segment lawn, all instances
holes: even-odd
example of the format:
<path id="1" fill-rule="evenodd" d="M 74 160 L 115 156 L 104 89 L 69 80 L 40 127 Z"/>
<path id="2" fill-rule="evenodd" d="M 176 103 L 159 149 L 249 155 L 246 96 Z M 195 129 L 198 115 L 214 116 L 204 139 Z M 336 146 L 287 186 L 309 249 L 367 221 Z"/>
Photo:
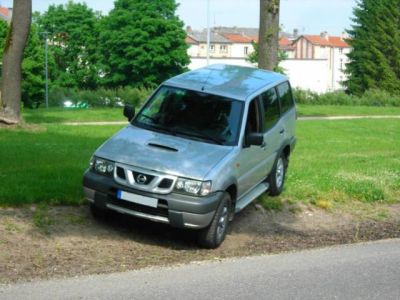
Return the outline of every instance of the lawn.
<path id="1" fill-rule="evenodd" d="M 372 115 L 400 115 L 400 107 L 384 107 L 362 106 L 350 106 L 328 105 L 310 105 L 298 104 L 297 108 L 299 116 L 344 116 L 355 115 L 359 116 Z"/>
<path id="2" fill-rule="evenodd" d="M 106 139 L 119 130 L 123 126 L 70 126 L 53 124 L 45 126 L 35 126 L 31 129 L 0 129 L 0 204 L 18 204 L 44 202 L 49 203 L 63 203 L 67 204 L 80 203 L 83 197 L 81 184 L 83 173 L 87 167 L 91 156 L 95 149 L 103 143 Z"/>
<path id="3" fill-rule="evenodd" d="M 27 123 L 50 123 L 73 122 L 83 122 L 106 121 L 125 121 L 126 119 L 123 115 L 123 108 L 92 108 L 88 109 L 70 108 L 69 109 L 63 108 L 41 108 L 39 109 L 24 109 L 22 114 L 24 119 Z"/>
<path id="4" fill-rule="evenodd" d="M 42 123 L 79 122 L 112 121 L 125 121 L 126 119 L 123 115 L 122 108 L 101 108 L 79 109 L 48 108 L 50 109 L 41 108 L 39 109 L 25 109 L 23 112 L 23 118 L 28 123 L 33 123 L 37 124 Z M 356 106 L 340 106 L 318 105 L 297 105 L 298 112 L 299 116 L 327 116 L 350 115 L 400 115 L 400 107 L 378 107 Z"/>
<path id="5" fill-rule="evenodd" d="M 314 203 L 320 206 L 330 206 L 336 203 L 348 203 L 377 202 L 392 203 L 400 200 L 400 120 L 368 120 L 327 121 L 298 122 L 297 127 L 298 145 L 291 159 L 286 188 L 283 195 L 279 199 L 284 201 Z M 119 130 L 123 126 L 70 126 L 54 124 L 32 126 L 28 129 L 0 129 L 0 177 L 1 181 L 0 194 L 0 205 L 10 205 L 43 202 L 68 204 L 81 203 L 83 199 L 81 182 L 83 173 L 94 150 L 110 136 Z"/>

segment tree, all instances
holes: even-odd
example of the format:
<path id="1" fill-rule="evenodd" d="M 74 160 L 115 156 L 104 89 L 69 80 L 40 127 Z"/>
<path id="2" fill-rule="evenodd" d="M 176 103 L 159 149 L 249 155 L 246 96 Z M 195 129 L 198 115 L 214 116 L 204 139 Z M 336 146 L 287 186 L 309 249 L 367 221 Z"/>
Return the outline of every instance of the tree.
<path id="1" fill-rule="evenodd" d="M 354 10 L 354 15 L 352 29 L 348 31 L 349 37 L 348 42 L 353 50 L 348 54 L 349 62 L 346 67 L 346 72 L 350 76 L 344 83 L 350 93 L 359 95 L 370 89 L 382 89 L 392 93 L 400 94 L 400 0 L 361 0 Z"/>
<path id="2" fill-rule="evenodd" d="M 273 70 L 278 66 L 279 36 L 279 30 L 280 26 L 279 21 L 280 4 L 280 0 L 260 0 L 260 15 L 259 38 L 259 48 L 258 67 L 262 69 Z"/>
<path id="3" fill-rule="evenodd" d="M 6 38 L 3 59 L 1 91 L 2 92 L 0 100 L 0 121 L 7 124 L 17 124 L 20 120 L 21 86 L 21 80 L 22 74 L 21 70 L 24 51 L 27 41 L 30 29 L 32 13 L 32 0 L 13 0 L 13 14 L 10 27 Z"/>
<path id="4" fill-rule="evenodd" d="M 114 9 L 102 21 L 100 39 L 102 58 L 103 83 L 108 87 L 131 86 L 153 86 L 170 77 L 182 72 L 189 63 L 189 58 L 187 54 L 187 46 L 185 42 L 186 33 L 183 28 L 183 23 L 176 15 L 177 5 L 174 0 L 116 0 Z"/>
<path id="5" fill-rule="evenodd" d="M 253 41 L 252 44 L 254 51 L 247 56 L 246 60 L 247 61 L 254 64 L 258 62 L 259 60 L 259 47 L 258 43 Z M 273 71 L 278 73 L 285 74 L 285 69 L 279 65 L 281 61 L 288 59 L 288 54 L 283 50 L 279 49 L 278 52 L 278 62 L 277 66 L 273 69 Z"/>
<path id="6" fill-rule="evenodd" d="M 42 32 L 48 32 L 49 44 L 49 52 L 54 58 L 56 65 L 56 70 L 53 70 L 55 84 L 63 87 L 96 88 L 99 76 L 98 63 L 98 44 L 97 40 L 98 34 L 98 24 L 100 16 L 91 9 L 84 3 L 75 3 L 71 1 L 64 5 L 50 5 L 47 11 L 42 15 L 37 17 L 37 21 L 40 27 Z"/>
<path id="7" fill-rule="evenodd" d="M 34 105 L 37 106 L 44 101 L 44 88 L 45 84 L 44 73 L 44 56 L 45 56 L 43 43 L 39 31 L 38 25 L 33 23 L 31 27 L 28 43 L 26 47 L 22 64 L 22 101 L 24 102 L 24 106 L 32 108 Z"/>

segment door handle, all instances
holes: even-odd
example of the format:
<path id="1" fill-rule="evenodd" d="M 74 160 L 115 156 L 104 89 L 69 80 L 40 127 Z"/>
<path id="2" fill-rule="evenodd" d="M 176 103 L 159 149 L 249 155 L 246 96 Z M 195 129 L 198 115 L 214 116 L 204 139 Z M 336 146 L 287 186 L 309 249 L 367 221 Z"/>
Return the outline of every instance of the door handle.
<path id="1" fill-rule="evenodd" d="M 285 130 L 286 129 L 281 129 L 281 131 L 279 132 L 282 136 L 284 134 Z"/>

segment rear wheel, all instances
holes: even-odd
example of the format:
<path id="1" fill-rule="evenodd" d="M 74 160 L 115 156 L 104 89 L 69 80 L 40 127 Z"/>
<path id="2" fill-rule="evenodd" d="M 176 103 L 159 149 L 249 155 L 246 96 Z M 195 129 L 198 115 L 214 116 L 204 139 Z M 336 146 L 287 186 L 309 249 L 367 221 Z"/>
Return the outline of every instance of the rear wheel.
<path id="1" fill-rule="evenodd" d="M 199 232 L 199 243 L 202 247 L 210 249 L 214 249 L 221 245 L 225 238 L 229 222 L 229 213 L 231 198 L 229 194 L 225 193 L 223 198 L 221 202 L 218 207 L 214 217 L 211 223 L 207 228 L 203 229 Z"/>
<path id="2" fill-rule="evenodd" d="M 270 174 L 268 178 L 269 188 L 269 194 L 272 196 L 276 196 L 282 193 L 285 181 L 286 172 L 288 164 L 288 161 L 284 153 L 281 153 L 277 159 L 275 163 L 274 167 Z"/>

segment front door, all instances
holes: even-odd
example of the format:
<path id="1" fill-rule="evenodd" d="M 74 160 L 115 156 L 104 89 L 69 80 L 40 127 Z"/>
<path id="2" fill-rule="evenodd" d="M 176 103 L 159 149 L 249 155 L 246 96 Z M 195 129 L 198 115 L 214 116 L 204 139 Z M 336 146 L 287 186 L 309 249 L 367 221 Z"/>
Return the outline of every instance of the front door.
<path id="1" fill-rule="evenodd" d="M 265 178 L 266 174 L 265 167 L 265 156 L 263 146 L 250 146 L 244 145 L 236 160 L 236 164 L 238 172 L 238 198 L 240 198 Z M 251 132 L 262 133 L 262 116 L 261 114 L 262 108 L 259 101 L 259 97 L 257 97 L 250 102 L 247 117 L 245 135 Z"/>

